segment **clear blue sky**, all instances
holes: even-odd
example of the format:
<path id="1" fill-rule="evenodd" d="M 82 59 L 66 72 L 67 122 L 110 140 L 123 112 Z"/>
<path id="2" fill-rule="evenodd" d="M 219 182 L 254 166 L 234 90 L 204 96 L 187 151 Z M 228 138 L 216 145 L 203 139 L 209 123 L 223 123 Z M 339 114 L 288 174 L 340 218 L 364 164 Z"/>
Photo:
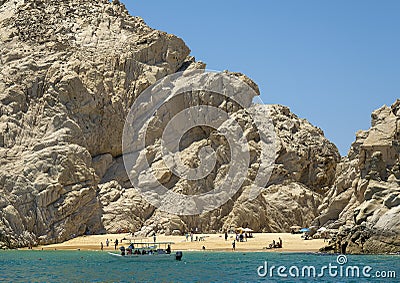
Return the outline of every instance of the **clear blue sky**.
<path id="1" fill-rule="evenodd" d="M 149 26 L 182 37 L 197 60 L 205 61 L 208 69 L 237 71 L 245 73 L 259 85 L 262 99 L 266 104 L 275 103 L 289 106 L 293 112 L 324 130 L 326 136 L 337 145 L 342 155 L 346 155 L 350 145 L 355 140 L 355 132 L 360 129 L 368 129 L 370 125 L 370 115 L 373 110 L 385 104 L 390 105 L 400 96 L 400 1 L 394 0 L 375 1 L 365 0 L 303 0 L 230 1 L 204 0 L 200 1 L 164 0 L 123 1 L 131 14 L 142 17 Z"/>

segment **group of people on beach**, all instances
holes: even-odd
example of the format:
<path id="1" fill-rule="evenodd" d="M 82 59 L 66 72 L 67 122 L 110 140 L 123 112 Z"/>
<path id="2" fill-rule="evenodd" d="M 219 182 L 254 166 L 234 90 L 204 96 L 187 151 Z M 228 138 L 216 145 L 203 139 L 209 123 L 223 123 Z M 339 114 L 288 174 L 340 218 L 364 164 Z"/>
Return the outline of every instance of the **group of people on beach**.
<path id="1" fill-rule="evenodd" d="M 248 236 L 247 233 L 236 233 L 236 241 L 241 242 L 247 241 Z"/>
<path id="2" fill-rule="evenodd" d="M 273 240 L 272 243 L 269 244 L 268 247 L 265 248 L 269 249 L 278 248 L 282 248 L 283 246 L 283 242 L 281 238 L 279 236 L 279 240 L 277 241 Z"/>
<path id="3" fill-rule="evenodd" d="M 194 236 L 193 232 L 189 232 L 191 233 L 185 233 L 185 237 L 186 241 L 188 241 L 190 236 L 190 241 L 193 242 Z"/>
<path id="4" fill-rule="evenodd" d="M 241 232 L 237 232 L 235 236 L 235 238 L 232 243 L 232 250 L 235 251 L 236 247 L 236 242 L 247 242 L 247 238 L 249 238 L 249 235 L 246 233 Z M 229 240 L 228 239 L 228 231 L 225 231 L 224 236 L 225 241 Z"/>
<path id="5" fill-rule="evenodd" d="M 114 242 L 114 250 L 117 250 L 117 248 L 119 244 L 119 240 L 117 238 Z M 105 242 L 107 248 L 108 247 L 109 247 L 110 242 L 111 241 L 107 238 Z M 100 244 L 101 251 L 102 250 L 104 249 L 104 245 L 102 241 Z M 121 241 L 122 243 L 122 240 Z"/>
<path id="6" fill-rule="evenodd" d="M 191 231 L 185 233 L 185 237 L 186 241 L 189 241 L 189 237 L 191 242 L 196 241 L 204 241 L 204 237 L 195 236 L 195 234 L 199 233 L 199 229 L 196 227 L 195 229 L 191 229 Z"/>

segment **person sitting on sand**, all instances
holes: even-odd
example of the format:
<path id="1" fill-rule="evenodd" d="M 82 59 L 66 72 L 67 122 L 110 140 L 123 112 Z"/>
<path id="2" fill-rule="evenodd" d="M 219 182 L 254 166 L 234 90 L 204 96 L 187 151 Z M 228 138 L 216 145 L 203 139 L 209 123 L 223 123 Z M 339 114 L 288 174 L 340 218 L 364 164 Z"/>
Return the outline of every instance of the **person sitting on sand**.
<path id="1" fill-rule="evenodd" d="M 271 244 L 270 243 L 267 249 L 270 249 L 277 248 L 277 245 L 274 239 Z"/>

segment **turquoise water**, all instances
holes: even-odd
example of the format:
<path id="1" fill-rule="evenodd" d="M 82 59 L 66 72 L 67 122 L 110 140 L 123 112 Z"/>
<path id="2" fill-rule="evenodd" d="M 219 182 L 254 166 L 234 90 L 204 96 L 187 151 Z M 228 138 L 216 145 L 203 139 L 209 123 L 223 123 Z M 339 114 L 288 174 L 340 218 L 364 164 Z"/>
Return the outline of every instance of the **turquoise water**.
<path id="1" fill-rule="evenodd" d="M 0 251 L 0 282 L 400 282 L 400 256 L 347 256 L 347 262 L 340 266 L 337 262 L 337 256 L 333 255 L 274 253 L 211 252 L 184 252 L 183 261 L 168 260 L 143 262 L 113 257 L 104 252 L 66 251 Z M 357 265 L 360 270 L 367 265 L 371 267 L 371 271 L 365 273 L 370 278 L 354 277 L 345 277 L 344 270 L 342 278 L 338 272 L 335 277 L 329 276 L 327 269 L 320 278 L 309 277 L 307 272 L 301 277 L 301 269 L 305 266 L 314 266 L 319 274 L 322 265 L 344 267 Z M 262 277 L 258 275 L 257 268 L 263 276 L 266 260 L 268 271 L 274 264 L 273 276 L 269 273 Z M 287 277 L 279 277 L 276 270 L 278 266 L 285 266 Z M 376 278 L 376 270 L 381 275 L 391 276 L 392 278 Z M 299 268 L 299 277 L 291 277 L 297 273 L 295 268 Z M 291 276 L 288 268 L 292 268 Z M 394 271 L 396 276 L 392 273 L 389 271 Z"/>

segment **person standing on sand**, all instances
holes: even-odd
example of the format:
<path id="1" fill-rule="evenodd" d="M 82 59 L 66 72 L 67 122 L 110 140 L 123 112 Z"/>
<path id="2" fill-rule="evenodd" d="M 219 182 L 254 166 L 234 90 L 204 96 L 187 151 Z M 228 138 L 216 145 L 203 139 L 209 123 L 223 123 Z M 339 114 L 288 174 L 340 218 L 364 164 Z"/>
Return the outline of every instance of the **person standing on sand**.
<path id="1" fill-rule="evenodd" d="M 118 239 L 116 239 L 115 242 L 115 251 L 117 249 L 118 243 Z"/>
<path id="2" fill-rule="evenodd" d="M 153 241 L 155 244 L 156 240 L 156 233 L 154 233 L 153 237 Z"/>
<path id="3" fill-rule="evenodd" d="M 232 250 L 235 251 L 236 241 L 235 239 L 232 244 Z"/>
<path id="4" fill-rule="evenodd" d="M 103 242 L 101 242 L 101 250 L 103 250 Z"/>
<path id="5" fill-rule="evenodd" d="M 279 247 L 282 248 L 282 244 L 283 242 L 281 238 L 279 236 Z"/>
<path id="6" fill-rule="evenodd" d="M 106 247 L 110 246 L 109 245 L 109 239 L 107 237 L 106 242 Z"/>
<path id="7" fill-rule="evenodd" d="M 225 240 L 226 242 L 228 238 L 228 234 L 226 230 L 225 232 Z"/>

